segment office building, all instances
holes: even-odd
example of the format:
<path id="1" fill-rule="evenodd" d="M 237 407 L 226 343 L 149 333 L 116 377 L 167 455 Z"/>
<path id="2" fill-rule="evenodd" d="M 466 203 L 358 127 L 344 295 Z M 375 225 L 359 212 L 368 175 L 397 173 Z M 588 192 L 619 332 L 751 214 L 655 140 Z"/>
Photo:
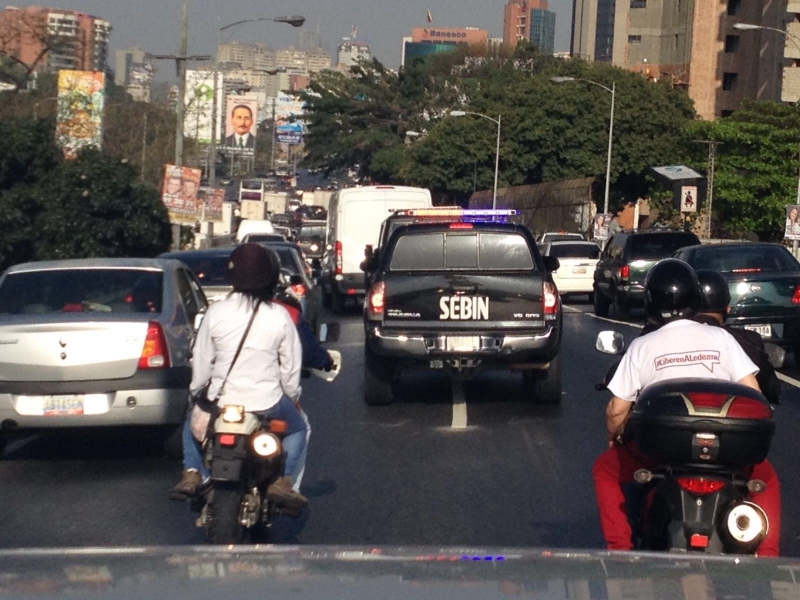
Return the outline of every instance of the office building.
<path id="1" fill-rule="evenodd" d="M 786 0 L 721 0 L 712 2 L 699 0 L 574 0 L 571 49 L 573 56 L 600 62 L 606 62 L 641 74 L 651 80 L 668 79 L 672 84 L 686 87 L 699 115 L 706 119 L 725 116 L 739 108 L 744 99 L 775 100 L 781 98 L 781 81 L 784 62 L 784 35 L 766 30 L 740 31 L 733 28 L 733 24 L 746 23 L 782 29 L 786 18 Z"/>
<path id="2" fill-rule="evenodd" d="M 36 72 L 56 72 L 63 69 L 106 71 L 108 58 L 108 37 L 112 27 L 108 21 L 81 12 L 43 7 L 27 7 L 23 8 L 8 6 L 0 14 L 0 54 L 7 54 L 27 65 L 34 66 Z"/>
<path id="3" fill-rule="evenodd" d="M 133 65 L 145 63 L 145 51 L 137 47 L 129 47 L 131 48 L 120 49 L 115 52 L 115 64 L 114 81 L 117 86 L 126 86 L 129 80 L 130 72 Z"/>
<path id="4" fill-rule="evenodd" d="M 556 13 L 550 10 L 548 0 L 510 0 L 505 7 L 504 20 L 504 32 L 503 39 L 506 46 L 514 47 L 521 41 L 525 40 L 529 41 L 543 52 L 549 54 L 554 52 Z"/>
<path id="5" fill-rule="evenodd" d="M 370 48 L 367 43 L 357 41 L 351 38 L 343 38 L 341 43 L 338 48 L 337 55 L 337 65 L 341 68 L 348 68 L 353 66 L 362 60 L 370 61 L 371 57 Z"/>
<path id="6" fill-rule="evenodd" d="M 403 38 L 403 47 L 401 61 L 401 65 L 405 65 L 406 61 L 414 59 L 452 51 L 462 45 L 473 45 L 486 48 L 489 41 L 488 30 L 475 28 L 452 28 L 414 27 L 410 38 Z"/>
<path id="7" fill-rule="evenodd" d="M 298 47 L 302 50 L 309 51 L 323 48 L 323 41 L 319 31 L 305 30 L 300 30 L 298 38 Z"/>

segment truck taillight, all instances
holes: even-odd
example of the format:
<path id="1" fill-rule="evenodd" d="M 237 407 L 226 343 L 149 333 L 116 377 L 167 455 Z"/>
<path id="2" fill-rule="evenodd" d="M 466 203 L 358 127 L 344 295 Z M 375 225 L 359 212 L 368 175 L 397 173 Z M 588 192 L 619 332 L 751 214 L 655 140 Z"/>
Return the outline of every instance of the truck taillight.
<path id="1" fill-rule="evenodd" d="M 138 369 L 170 368 L 170 361 L 167 343 L 162 327 L 158 322 L 151 321 L 148 326 L 148 330 L 141 355 L 138 365 Z"/>
<path id="2" fill-rule="evenodd" d="M 371 289 L 368 296 L 368 317 L 371 319 L 382 319 L 384 315 L 385 303 L 385 283 L 381 281 L 374 284 Z"/>
<path id="3" fill-rule="evenodd" d="M 800 304 L 800 285 L 798 285 L 795 289 L 793 295 L 792 300 L 791 300 L 793 304 Z"/>
<path id="4" fill-rule="evenodd" d="M 304 298 L 307 292 L 305 284 L 295 284 L 290 286 L 291 289 L 298 298 Z"/>
<path id="5" fill-rule="evenodd" d="M 335 275 L 341 275 L 343 271 L 343 257 L 342 243 L 339 241 L 335 241 Z"/>
<path id="6" fill-rule="evenodd" d="M 557 318 L 559 305 L 559 296 L 556 286 L 550 282 L 544 282 L 543 287 L 543 294 L 542 301 L 545 320 L 556 320 Z"/>
<path id="7" fill-rule="evenodd" d="M 620 270 L 620 277 L 622 281 L 627 282 L 630 276 L 630 266 L 628 265 L 623 265 Z"/>

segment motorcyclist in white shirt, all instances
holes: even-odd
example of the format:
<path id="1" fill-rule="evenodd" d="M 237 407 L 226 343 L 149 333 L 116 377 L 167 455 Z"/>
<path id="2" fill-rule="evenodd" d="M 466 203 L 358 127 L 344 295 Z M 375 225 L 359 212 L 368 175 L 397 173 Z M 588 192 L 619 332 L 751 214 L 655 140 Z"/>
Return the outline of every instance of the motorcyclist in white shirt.
<path id="1" fill-rule="evenodd" d="M 695 322 L 691 319 L 700 307 L 701 298 L 699 282 L 693 269 L 685 262 L 668 258 L 651 267 L 645 283 L 645 296 L 649 319 L 663 323 L 659 329 L 633 340 L 607 387 L 614 394 L 606 409 L 606 422 L 610 447 L 595 463 L 593 472 L 602 528 L 609 550 L 632 550 L 632 531 L 627 518 L 623 484 L 633 480 L 633 472 L 649 465 L 648 458 L 640 453 L 635 443 L 623 441 L 624 427 L 633 405 L 642 389 L 653 384 L 676 378 L 715 379 L 740 383 L 760 391 L 755 375 L 759 370 L 735 339 L 724 329 Z M 767 460 L 754 467 L 752 477 L 766 482 L 766 491 L 753 495 L 752 500 L 766 512 L 770 521 L 770 532 L 757 551 L 760 556 L 778 556 L 780 532 L 780 487 L 776 473 Z"/>

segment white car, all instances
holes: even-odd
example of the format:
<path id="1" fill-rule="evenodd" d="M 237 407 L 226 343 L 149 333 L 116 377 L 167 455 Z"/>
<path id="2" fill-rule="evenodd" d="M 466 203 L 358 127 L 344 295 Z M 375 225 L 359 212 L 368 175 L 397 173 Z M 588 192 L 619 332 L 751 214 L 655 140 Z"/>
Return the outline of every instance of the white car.
<path id="1" fill-rule="evenodd" d="M 558 258 L 560 265 L 559 269 L 551 274 L 560 294 L 588 294 L 591 302 L 593 291 L 593 279 L 595 268 L 600 256 L 601 250 L 597 244 L 591 241 L 575 240 L 560 240 L 547 243 L 542 247 L 542 254 Z"/>

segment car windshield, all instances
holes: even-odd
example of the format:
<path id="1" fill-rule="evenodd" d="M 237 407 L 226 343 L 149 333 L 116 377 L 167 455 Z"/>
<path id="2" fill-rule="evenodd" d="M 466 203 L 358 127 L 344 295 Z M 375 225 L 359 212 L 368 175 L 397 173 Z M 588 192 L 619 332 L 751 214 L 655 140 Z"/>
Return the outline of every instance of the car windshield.
<path id="1" fill-rule="evenodd" d="M 398 240 L 392 254 L 391 271 L 416 271 L 454 269 L 489 270 L 529 270 L 534 268 L 533 259 L 525 237 L 517 234 L 497 233 L 457 233 L 432 232 L 405 235 Z"/>
<path id="2" fill-rule="evenodd" d="M 695 270 L 708 269 L 720 272 L 749 272 L 800 271 L 800 263 L 790 255 L 789 251 L 777 246 L 732 246 L 716 245 L 698 249 L 694 252 L 692 263 Z"/>
<path id="3" fill-rule="evenodd" d="M 281 268 L 288 270 L 293 274 L 300 274 L 302 271 L 298 260 L 298 256 L 295 250 L 288 246 L 267 245 L 268 247 L 276 251 L 280 260 Z"/>
<path id="4" fill-rule="evenodd" d="M 303 241 L 310 241 L 315 238 L 323 239 L 325 236 L 326 225 L 314 225 L 312 226 L 302 226 L 299 232 L 298 236 L 298 240 Z"/>
<path id="5" fill-rule="evenodd" d="M 668 257 L 681 248 L 700 243 L 699 239 L 693 234 L 673 233 L 668 233 L 651 233 L 632 236 L 630 254 L 632 260 L 654 260 Z"/>
<path id="6" fill-rule="evenodd" d="M 600 255 L 600 248 L 595 244 L 587 244 L 568 243 L 564 244 L 555 244 L 550 246 L 548 253 L 551 256 L 559 258 L 579 258 L 598 259 Z"/>
<path id="7" fill-rule="evenodd" d="M 101 312 L 160 313 L 162 309 L 163 285 L 163 273 L 159 271 L 118 268 L 80 268 L 33 271 L 7 274 L 0 286 L 0 314 L 41 314 L 61 312 Z"/>
<path id="8" fill-rule="evenodd" d="M 228 269 L 229 255 L 225 254 L 210 256 L 201 253 L 193 254 L 171 256 L 185 263 L 199 280 L 202 286 L 225 286 L 229 285 L 228 276 Z"/>
<path id="9" fill-rule="evenodd" d="M 274 234 L 261 234 L 247 234 L 243 241 L 253 243 L 276 241 L 283 241 L 286 237 L 280 233 Z M 280 228 L 276 227 L 276 230 L 280 230 Z"/>

